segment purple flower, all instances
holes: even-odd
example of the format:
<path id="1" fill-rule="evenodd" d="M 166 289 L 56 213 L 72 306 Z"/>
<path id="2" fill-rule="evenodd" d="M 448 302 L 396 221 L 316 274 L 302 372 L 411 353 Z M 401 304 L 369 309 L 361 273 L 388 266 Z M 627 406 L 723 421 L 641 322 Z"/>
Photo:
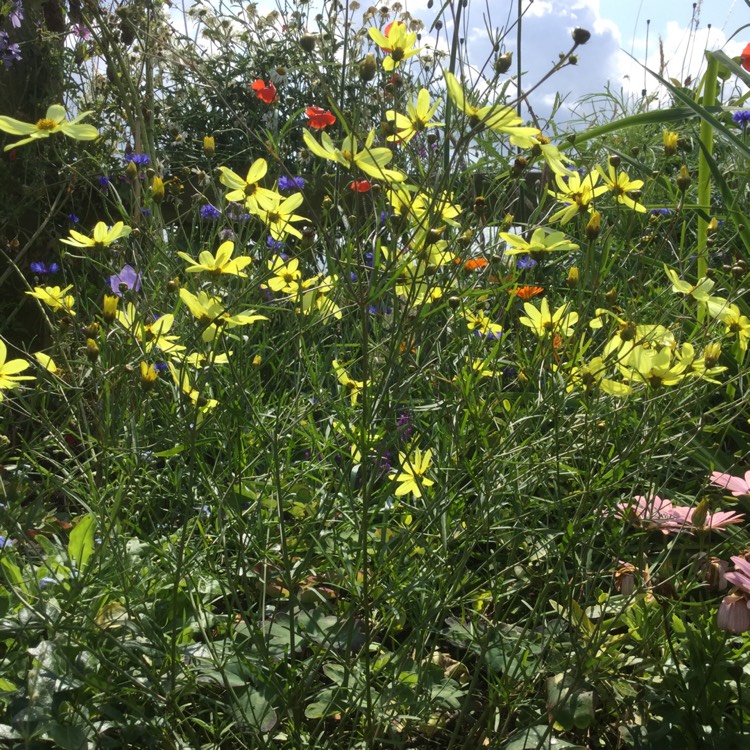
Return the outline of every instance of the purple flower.
<path id="1" fill-rule="evenodd" d="M 221 215 L 221 211 L 217 208 L 211 204 L 206 204 L 200 207 L 200 218 L 210 220 L 215 220 L 219 219 Z"/>
<path id="2" fill-rule="evenodd" d="M 146 154 L 140 154 L 130 153 L 125 155 L 124 159 L 126 166 L 131 162 L 138 166 L 145 166 L 150 164 L 150 157 Z"/>
<path id="3" fill-rule="evenodd" d="M 672 210 L 668 208 L 655 208 L 650 211 L 651 214 L 656 215 L 665 216 L 669 216 L 672 212 Z"/>
<path id="4" fill-rule="evenodd" d="M 130 265 L 126 264 L 119 273 L 109 277 L 108 283 L 114 294 L 121 297 L 125 291 L 131 290 L 135 292 L 139 291 L 141 287 L 141 274 L 136 272 Z"/>
<path id="5" fill-rule="evenodd" d="M 9 19 L 13 28 L 20 28 L 22 22 L 24 17 L 23 5 L 22 0 L 13 0 L 9 13 Z"/>
<path id="6" fill-rule="evenodd" d="M 71 213 L 67 217 L 70 222 L 76 224 L 80 222 L 80 219 L 76 215 Z"/>
<path id="7" fill-rule="evenodd" d="M 71 27 L 70 33 L 71 33 L 86 41 L 91 37 L 91 33 L 89 28 L 82 24 L 76 24 Z"/>
<path id="8" fill-rule="evenodd" d="M 157 372 L 165 372 L 168 368 L 168 364 L 165 362 L 158 362 L 153 364 L 154 368 Z"/>
<path id="9" fill-rule="evenodd" d="M 290 177 L 283 175 L 278 178 L 278 189 L 281 191 L 296 189 L 302 190 L 305 186 L 305 180 L 301 177 Z"/>
<path id="10" fill-rule="evenodd" d="M 47 264 L 43 262 L 40 261 L 36 262 L 31 262 L 30 267 L 31 271 L 39 275 L 49 275 L 57 273 L 60 271 L 59 265 L 55 262 Z"/>
<path id="11" fill-rule="evenodd" d="M 110 187 L 111 182 L 109 177 L 105 175 L 101 175 L 98 179 L 99 186 L 101 190 L 106 190 Z"/>
<path id="12" fill-rule="evenodd" d="M 528 256 L 524 256 L 517 260 L 516 265 L 517 269 L 521 270 L 525 270 L 533 267 L 537 265 L 536 261 L 527 255 Z"/>
<path id="13" fill-rule="evenodd" d="M 0 535 L 0 548 L 9 547 L 13 546 L 14 545 L 14 541 L 4 536 Z"/>
<path id="14" fill-rule="evenodd" d="M 15 61 L 19 61 L 22 59 L 19 45 L 15 43 L 11 43 L 7 32 L 0 31 L 0 57 L 6 69 L 9 69 Z"/>
<path id="15" fill-rule="evenodd" d="M 270 249 L 277 250 L 282 249 L 284 245 L 282 241 L 275 240 L 269 235 L 267 238 L 267 245 Z"/>
<path id="16" fill-rule="evenodd" d="M 150 209 L 145 208 L 141 208 L 141 214 L 145 217 L 150 217 L 152 214 L 150 210 Z"/>
<path id="17" fill-rule="evenodd" d="M 733 121 L 744 128 L 750 125 L 750 111 L 740 111 L 733 113 L 732 118 Z"/>

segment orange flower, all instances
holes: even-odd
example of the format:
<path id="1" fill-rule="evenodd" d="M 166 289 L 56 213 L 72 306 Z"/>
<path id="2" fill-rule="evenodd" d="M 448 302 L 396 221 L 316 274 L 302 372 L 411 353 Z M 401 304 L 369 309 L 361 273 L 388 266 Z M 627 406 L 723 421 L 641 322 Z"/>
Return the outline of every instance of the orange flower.
<path id="1" fill-rule="evenodd" d="M 517 287 L 511 290 L 511 294 L 512 294 L 523 300 L 529 300 L 538 295 L 542 294 L 544 291 L 544 287 L 530 286 L 520 286 L 522 287 Z"/>
<path id="2" fill-rule="evenodd" d="M 257 98 L 267 104 L 271 104 L 277 101 L 277 91 L 272 81 L 267 84 L 261 79 L 257 79 L 252 85 L 252 88 L 256 93 Z"/>
<path id="3" fill-rule="evenodd" d="M 305 113 L 308 118 L 308 125 L 312 128 L 321 130 L 327 127 L 327 126 L 335 124 L 337 118 L 329 110 L 325 110 L 321 107 L 315 106 L 311 106 L 306 109 Z"/>
<path id="4" fill-rule="evenodd" d="M 490 264 L 486 259 L 482 258 L 474 258 L 468 260 L 464 262 L 464 268 L 468 271 L 475 271 L 484 268 Z"/>
<path id="5" fill-rule="evenodd" d="M 360 193 L 364 193 L 369 192 L 372 188 L 370 181 L 364 179 L 362 180 L 357 180 L 353 181 L 349 184 L 349 188 L 354 192 Z"/>
<path id="6" fill-rule="evenodd" d="M 745 70 L 750 71 L 750 43 L 748 43 L 742 52 L 740 60 L 742 66 Z"/>

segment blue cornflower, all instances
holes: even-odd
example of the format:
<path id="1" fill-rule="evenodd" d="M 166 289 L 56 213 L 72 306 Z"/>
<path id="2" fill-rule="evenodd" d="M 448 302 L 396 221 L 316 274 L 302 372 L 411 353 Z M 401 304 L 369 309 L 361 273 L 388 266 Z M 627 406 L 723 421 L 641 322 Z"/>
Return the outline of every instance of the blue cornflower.
<path id="1" fill-rule="evenodd" d="M 72 223 L 75 224 L 79 223 L 80 221 L 79 217 L 72 213 L 67 215 L 68 220 Z"/>
<path id="2" fill-rule="evenodd" d="M 668 208 L 656 208 L 651 210 L 651 214 L 663 216 L 669 216 L 672 212 L 672 210 Z"/>
<path id="3" fill-rule="evenodd" d="M 278 189 L 281 191 L 296 189 L 302 190 L 305 186 L 305 180 L 301 177 L 290 177 L 283 175 L 278 178 Z"/>
<path id="4" fill-rule="evenodd" d="M 11 43 L 8 33 L 0 30 L 0 57 L 6 69 L 9 69 L 15 61 L 20 61 L 22 58 L 20 50 L 20 46 L 16 43 Z"/>
<path id="5" fill-rule="evenodd" d="M 517 269 L 521 270 L 525 270 L 534 267 L 538 263 L 529 256 L 527 255 L 522 257 L 517 260 L 516 265 Z"/>
<path id="6" fill-rule="evenodd" d="M 163 372 L 167 370 L 168 370 L 168 363 L 164 362 L 158 362 L 153 365 L 154 369 L 158 372 Z"/>
<path id="7" fill-rule="evenodd" d="M 200 218 L 210 220 L 215 220 L 219 219 L 221 215 L 221 211 L 217 208 L 211 204 L 206 204 L 200 207 Z"/>
<path id="8" fill-rule="evenodd" d="M 732 118 L 734 122 L 744 128 L 750 125 L 750 111 L 740 111 L 733 113 Z"/>
<path id="9" fill-rule="evenodd" d="M 150 157 L 146 154 L 139 154 L 131 153 L 125 155 L 124 159 L 126 166 L 131 162 L 138 166 L 145 166 L 150 164 Z"/>
<path id="10" fill-rule="evenodd" d="M 47 264 L 43 262 L 40 261 L 36 262 L 31 262 L 30 267 L 31 271 L 39 275 L 49 275 L 57 273 L 60 271 L 59 265 L 55 262 Z"/>
<path id="11" fill-rule="evenodd" d="M 14 545 L 14 541 L 4 536 L 0 535 L 0 548 L 9 547 L 13 546 Z"/>
<path id="12" fill-rule="evenodd" d="M 141 214 L 145 217 L 149 217 L 153 214 L 152 213 L 149 209 L 145 208 L 141 208 Z"/>
<path id="13" fill-rule="evenodd" d="M 275 250 L 279 250 L 283 248 L 284 244 L 282 241 L 275 240 L 269 235 L 267 238 L 267 246 L 271 249 Z"/>
<path id="14" fill-rule="evenodd" d="M 111 182 L 109 177 L 105 175 L 101 175 L 98 179 L 100 189 L 105 190 L 109 188 Z"/>

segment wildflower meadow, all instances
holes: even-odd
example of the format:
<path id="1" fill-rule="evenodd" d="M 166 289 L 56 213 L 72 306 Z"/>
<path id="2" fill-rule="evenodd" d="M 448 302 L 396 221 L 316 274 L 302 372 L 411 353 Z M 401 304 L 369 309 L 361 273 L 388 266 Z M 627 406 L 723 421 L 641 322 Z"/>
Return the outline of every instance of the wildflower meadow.
<path id="1" fill-rule="evenodd" d="M 521 18 L 487 29 L 492 56 L 477 62 L 462 37 L 470 1 L 448 0 L 411 15 L 400 3 L 290 1 L 270 12 L 254 4 L 0 0 L 0 745 L 11 748 L 264 748 L 729 749 L 750 748 L 750 337 L 750 43 L 740 57 L 706 50 L 700 76 L 682 80 L 649 69 L 654 94 L 633 100 L 607 92 L 590 118 L 539 117 L 530 106 L 536 86 L 508 49 Z M 592 30 L 560 25 L 546 79 L 585 64 Z"/>

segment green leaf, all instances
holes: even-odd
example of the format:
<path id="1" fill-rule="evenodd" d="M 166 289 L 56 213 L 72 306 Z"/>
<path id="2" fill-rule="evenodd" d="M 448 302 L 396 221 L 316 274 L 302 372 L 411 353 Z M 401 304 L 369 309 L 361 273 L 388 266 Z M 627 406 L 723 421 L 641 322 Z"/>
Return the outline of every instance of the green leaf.
<path id="1" fill-rule="evenodd" d="M 56 746 L 64 750 L 84 750 L 88 747 L 87 738 L 85 731 L 78 727 L 70 726 L 65 726 L 57 724 L 53 724 L 46 730 L 50 737 L 54 742 Z"/>
<path id="2" fill-rule="evenodd" d="M 185 450 L 185 445 L 179 444 L 171 448 L 163 451 L 155 452 L 154 455 L 160 458 L 168 458 L 179 454 Z"/>
<path id="3" fill-rule="evenodd" d="M 271 731 L 277 722 L 277 714 L 267 699 L 257 690 L 250 688 L 242 695 L 236 698 L 232 707 L 236 719 L 256 731 L 263 733 Z"/>
<path id="4" fill-rule="evenodd" d="M 547 710 L 557 724 L 566 729 L 578 728 L 584 729 L 590 726 L 594 721 L 594 696 L 593 691 L 583 684 L 575 682 L 569 674 L 561 673 L 547 679 Z"/>
<path id="5" fill-rule="evenodd" d="M 5 678 L 0 677 L 0 691 L 7 692 L 11 692 L 16 690 L 19 688 L 15 684 Z"/>
<path id="6" fill-rule="evenodd" d="M 558 750 L 562 749 L 577 750 L 585 750 L 582 746 L 572 744 L 568 742 L 555 737 L 549 730 L 548 725 L 537 725 L 512 736 L 509 741 L 503 748 L 503 750 Z"/>
<path id="7" fill-rule="evenodd" d="M 68 547 L 68 553 L 71 559 L 75 561 L 78 569 L 83 570 L 94 551 L 95 518 L 90 514 L 86 514 L 77 524 L 71 532 Z"/>

